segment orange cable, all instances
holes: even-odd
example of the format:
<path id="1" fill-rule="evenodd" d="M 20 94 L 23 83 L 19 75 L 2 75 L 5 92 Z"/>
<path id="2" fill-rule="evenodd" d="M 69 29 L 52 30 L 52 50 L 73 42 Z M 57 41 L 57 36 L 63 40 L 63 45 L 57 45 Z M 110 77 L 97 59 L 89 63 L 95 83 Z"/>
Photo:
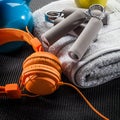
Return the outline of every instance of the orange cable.
<path id="1" fill-rule="evenodd" d="M 108 118 L 103 115 L 96 109 L 95 108 L 88 100 L 79 89 L 75 86 L 69 83 L 59 82 L 58 84 L 62 86 L 63 85 L 69 86 L 75 89 L 81 96 L 85 101 L 90 108 L 98 115 L 104 120 L 109 120 L 109 118 Z"/>
<path id="2" fill-rule="evenodd" d="M 2 95 L 6 93 L 5 91 L 5 87 L 4 86 L 0 86 L 0 94 Z"/>
<path id="3" fill-rule="evenodd" d="M 34 95 L 24 94 L 20 94 L 23 96 L 28 97 L 32 97 L 30 98 L 35 97 L 39 97 L 41 95 Z"/>
<path id="4" fill-rule="evenodd" d="M 5 89 L 5 87 L 4 86 L 0 86 L 0 91 L 4 91 Z"/>
<path id="5" fill-rule="evenodd" d="M 27 26 L 26 27 L 26 31 L 33 39 L 34 37 L 30 32 Z"/>

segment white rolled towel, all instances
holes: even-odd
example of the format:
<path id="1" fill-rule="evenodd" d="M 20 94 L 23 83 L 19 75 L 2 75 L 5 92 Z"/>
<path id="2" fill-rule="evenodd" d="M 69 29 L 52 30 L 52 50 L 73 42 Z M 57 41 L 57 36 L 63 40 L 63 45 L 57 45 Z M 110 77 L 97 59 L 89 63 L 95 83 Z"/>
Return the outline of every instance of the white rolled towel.
<path id="1" fill-rule="evenodd" d="M 54 54 L 58 57 L 62 64 L 63 72 L 68 78 L 69 80 L 77 86 L 81 88 L 85 88 L 94 87 L 103 84 L 116 78 L 120 77 L 120 11 L 119 13 L 120 8 L 120 4 L 118 0 L 108 0 L 108 3 L 106 9 L 111 12 L 108 25 L 103 27 L 100 31 L 97 38 L 97 41 L 91 43 L 88 49 L 84 55 L 81 60 L 77 61 L 72 60 L 68 55 L 68 51 L 76 39 L 76 37 L 70 35 L 66 35 L 61 38 L 52 45 L 50 46 L 49 51 L 50 52 Z M 76 7 L 74 1 L 75 0 L 58 0 L 60 1 L 53 2 L 37 10 L 33 13 L 35 27 L 34 25 L 34 35 L 38 37 L 41 41 L 41 35 L 53 26 L 52 24 L 45 22 L 44 15 L 45 12 L 53 10 L 60 11 L 66 8 L 75 7 Z"/>

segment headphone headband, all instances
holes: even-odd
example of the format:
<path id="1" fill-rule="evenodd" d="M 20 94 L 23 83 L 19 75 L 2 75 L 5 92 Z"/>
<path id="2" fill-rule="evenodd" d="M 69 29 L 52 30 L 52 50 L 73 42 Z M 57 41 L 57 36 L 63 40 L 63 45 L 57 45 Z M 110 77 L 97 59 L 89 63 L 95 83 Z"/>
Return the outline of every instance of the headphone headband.
<path id="1" fill-rule="evenodd" d="M 9 28 L 4 28 L 0 29 L 0 45 L 2 45 L 9 42 L 13 42 L 17 40 L 21 41 L 25 41 L 33 47 L 34 51 L 37 51 L 35 52 L 43 50 L 41 42 L 29 32 L 27 26 L 26 29 L 27 32 L 17 29 Z"/>

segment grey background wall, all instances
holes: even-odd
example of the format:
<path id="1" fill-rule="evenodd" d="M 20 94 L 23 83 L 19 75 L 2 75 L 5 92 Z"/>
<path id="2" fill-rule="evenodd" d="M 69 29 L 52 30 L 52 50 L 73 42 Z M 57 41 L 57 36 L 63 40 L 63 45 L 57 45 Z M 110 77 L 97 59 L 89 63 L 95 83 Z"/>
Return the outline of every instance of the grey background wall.
<path id="1" fill-rule="evenodd" d="M 51 3 L 49 2 L 58 1 L 56 0 L 31 0 L 30 6 L 32 10 L 33 11 L 34 11 L 44 6 L 45 5 Z"/>

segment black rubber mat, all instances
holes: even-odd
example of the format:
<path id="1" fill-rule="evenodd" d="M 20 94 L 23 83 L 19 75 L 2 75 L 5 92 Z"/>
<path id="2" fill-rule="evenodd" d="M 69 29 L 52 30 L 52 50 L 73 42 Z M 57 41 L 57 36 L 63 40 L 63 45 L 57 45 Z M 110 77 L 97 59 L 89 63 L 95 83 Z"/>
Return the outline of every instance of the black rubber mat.
<path id="1" fill-rule="evenodd" d="M 94 113 L 87 105 L 84 101 L 75 90 L 71 89 L 73 88 L 62 86 L 64 87 L 60 87 L 57 91 L 50 95 L 46 96 L 42 96 L 35 98 L 27 98 L 25 97 L 21 99 L 17 100 L 12 100 L 4 98 L 0 98 L 0 120 L 101 120 L 101 118 Z M 80 89 L 83 93 L 88 99 L 96 108 L 97 109 L 111 120 L 120 120 L 120 78 L 119 78 L 100 86 L 94 88 L 84 89 Z M 9 54 L 0 54 L 0 85 L 4 85 L 7 83 L 11 83 L 18 82 L 22 69 L 22 63 L 26 57 L 32 53 L 33 53 L 32 47 L 27 44 L 24 44 L 19 50 Z M 31 3 L 33 11 L 39 7 L 38 3 L 44 5 L 44 0 L 33 0 L 35 4 Z M 62 80 L 68 82 L 67 78 L 63 75 L 62 76 Z M 37 4 L 37 7 L 33 6 Z"/>

